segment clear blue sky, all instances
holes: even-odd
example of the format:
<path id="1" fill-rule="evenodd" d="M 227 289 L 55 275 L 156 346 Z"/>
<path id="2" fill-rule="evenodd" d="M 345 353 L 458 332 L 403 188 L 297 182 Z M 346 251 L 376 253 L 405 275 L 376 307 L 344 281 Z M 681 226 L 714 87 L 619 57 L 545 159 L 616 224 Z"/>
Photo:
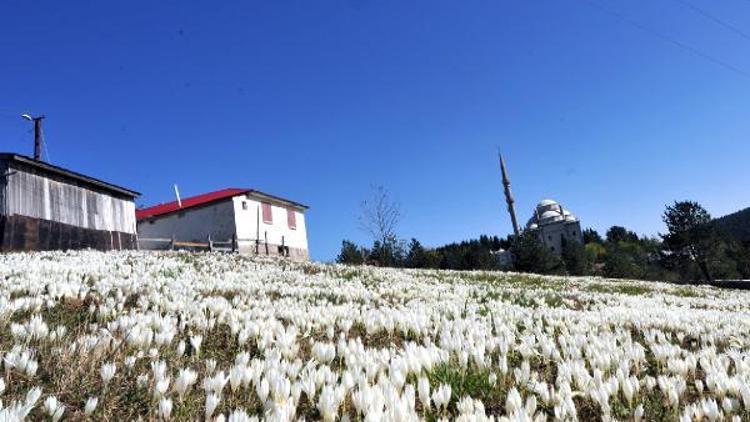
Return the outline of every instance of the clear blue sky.
<path id="1" fill-rule="evenodd" d="M 385 185 L 401 203 L 405 216 L 399 228 L 403 237 L 416 237 L 430 246 L 485 234 L 505 235 L 512 230 L 501 197 L 496 147 L 500 146 L 507 157 L 521 221 L 527 221 L 536 202 L 548 196 L 560 201 L 580 217 L 584 226 L 604 230 L 615 223 L 649 235 L 663 230 L 660 215 L 665 204 L 677 199 L 696 199 L 718 216 L 750 205 L 750 0 L 665 0 L 635 1 L 590 0 L 536 1 L 330 1 L 253 1 L 3 2 L 0 15 L 0 150 L 31 153 L 30 125 L 16 116 L 25 111 L 44 113 L 50 162 L 141 191 L 140 203 L 147 205 L 172 199 L 172 183 L 179 183 L 184 196 L 229 186 L 253 187 L 309 204 L 308 223 L 312 257 L 323 260 L 333 259 L 343 238 L 366 242 L 356 223 L 359 202 L 368 196 L 371 185 Z"/>

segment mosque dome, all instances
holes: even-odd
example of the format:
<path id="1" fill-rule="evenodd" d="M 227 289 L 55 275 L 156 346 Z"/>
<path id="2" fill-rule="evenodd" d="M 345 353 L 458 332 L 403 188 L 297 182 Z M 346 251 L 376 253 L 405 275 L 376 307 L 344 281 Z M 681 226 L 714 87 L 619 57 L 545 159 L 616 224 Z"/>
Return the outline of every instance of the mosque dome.
<path id="1" fill-rule="evenodd" d="M 537 204 L 533 217 L 528 221 L 526 227 L 532 230 L 539 228 L 539 226 L 561 222 L 573 222 L 577 221 L 576 216 L 568 210 L 563 207 L 560 203 L 551 199 L 544 199 Z"/>
<path id="2" fill-rule="evenodd" d="M 537 208 L 541 208 L 550 206 L 551 205 L 555 205 L 559 204 L 555 201 L 550 199 L 544 199 L 537 204 Z"/>
<path id="3" fill-rule="evenodd" d="M 549 211 L 544 211 L 540 216 L 540 220 L 543 221 L 553 219 L 558 219 L 563 217 L 559 211 L 547 210 Z"/>

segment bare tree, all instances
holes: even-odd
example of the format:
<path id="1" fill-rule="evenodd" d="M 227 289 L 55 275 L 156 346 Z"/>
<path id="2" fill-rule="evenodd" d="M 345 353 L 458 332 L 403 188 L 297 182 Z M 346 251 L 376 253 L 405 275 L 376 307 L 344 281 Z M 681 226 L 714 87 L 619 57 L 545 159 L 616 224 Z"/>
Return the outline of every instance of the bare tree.
<path id="1" fill-rule="evenodd" d="M 362 229 L 373 237 L 374 240 L 386 245 L 395 241 L 397 237 L 395 232 L 396 228 L 402 217 L 400 205 L 391 198 L 387 190 L 382 186 L 373 187 L 372 198 L 361 202 L 361 214 L 359 218 L 359 224 Z"/>

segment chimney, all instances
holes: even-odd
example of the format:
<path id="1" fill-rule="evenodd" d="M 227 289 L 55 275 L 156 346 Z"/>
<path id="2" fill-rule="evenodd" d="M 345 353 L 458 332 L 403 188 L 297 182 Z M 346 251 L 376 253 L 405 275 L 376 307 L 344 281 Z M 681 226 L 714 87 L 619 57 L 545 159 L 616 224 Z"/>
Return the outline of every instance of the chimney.
<path id="1" fill-rule="evenodd" d="M 179 208 L 182 208 L 182 205 L 179 190 L 177 184 L 174 184 L 174 190 L 176 197 L 176 198 L 178 205 Z"/>

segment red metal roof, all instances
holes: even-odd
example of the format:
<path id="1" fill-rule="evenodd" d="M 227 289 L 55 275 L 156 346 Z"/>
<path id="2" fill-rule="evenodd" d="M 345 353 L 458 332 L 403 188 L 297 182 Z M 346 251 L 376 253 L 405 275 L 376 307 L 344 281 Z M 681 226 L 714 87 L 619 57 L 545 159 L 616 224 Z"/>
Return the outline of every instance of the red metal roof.
<path id="1" fill-rule="evenodd" d="M 137 220 L 154 217 L 203 205 L 249 193 L 253 193 L 262 198 L 273 201 L 304 209 L 308 208 L 307 206 L 299 203 L 264 193 L 253 189 L 239 188 L 227 188 L 203 194 L 181 199 L 182 206 L 180 207 L 176 201 L 161 204 L 146 208 L 136 210 L 136 216 Z"/>
<path id="2" fill-rule="evenodd" d="M 207 204 L 220 200 L 230 198 L 239 195 L 248 193 L 252 189 L 230 188 L 223 189 L 203 194 L 182 199 L 182 208 L 178 205 L 177 201 L 170 202 L 136 210 L 136 218 L 139 220 L 150 217 L 158 216 L 176 211 Z"/>

